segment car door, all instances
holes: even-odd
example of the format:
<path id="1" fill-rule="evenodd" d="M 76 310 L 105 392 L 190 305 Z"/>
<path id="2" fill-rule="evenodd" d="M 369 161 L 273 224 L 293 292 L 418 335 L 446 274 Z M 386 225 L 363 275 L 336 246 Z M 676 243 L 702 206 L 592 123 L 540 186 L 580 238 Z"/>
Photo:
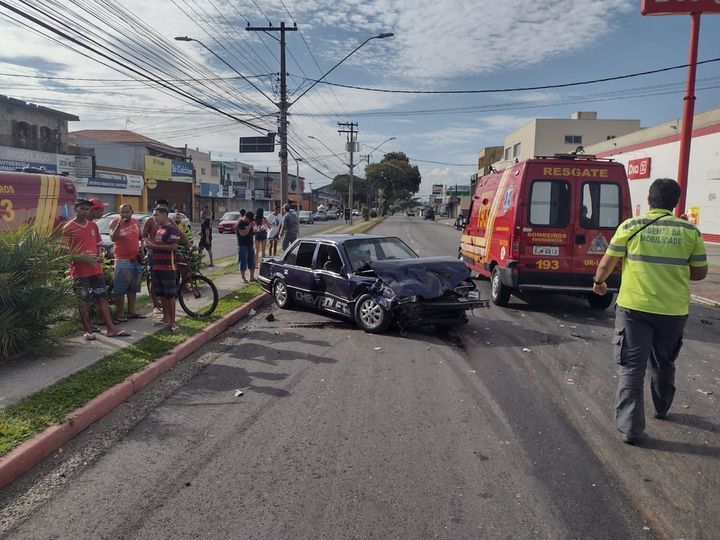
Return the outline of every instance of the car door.
<path id="1" fill-rule="evenodd" d="M 336 246 L 328 243 L 320 243 L 316 255 L 313 285 L 313 291 L 317 305 L 323 309 L 347 316 L 351 315 L 348 305 L 350 298 L 350 282 L 347 276 L 343 271 L 344 263 Z"/>
<path id="2" fill-rule="evenodd" d="M 313 290 L 313 268 L 312 266 L 317 243 L 313 241 L 300 241 L 293 246 L 284 257 L 284 267 L 283 272 L 286 286 L 290 295 L 295 301 L 309 305 L 314 305 L 315 301 Z"/>

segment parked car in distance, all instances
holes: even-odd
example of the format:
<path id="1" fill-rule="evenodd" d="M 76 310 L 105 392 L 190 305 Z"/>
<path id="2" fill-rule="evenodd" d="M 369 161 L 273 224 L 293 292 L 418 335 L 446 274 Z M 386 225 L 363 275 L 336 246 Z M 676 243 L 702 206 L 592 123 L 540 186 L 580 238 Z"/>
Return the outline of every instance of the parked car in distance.
<path id="1" fill-rule="evenodd" d="M 234 234 L 236 231 L 237 224 L 240 219 L 240 212 L 226 212 L 222 217 L 218 225 L 218 233 L 221 234 L 227 232 Z"/>
<path id="2" fill-rule="evenodd" d="M 415 211 L 413 210 L 408 210 L 406 214 L 408 218 L 409 217 L 415 217 Z"/>
<path id="3" fill-rule="evenodd" d="M 303 210 L 301 210 L 298 214 L 299 223 L 312 224 L 314 223 L 314 218 L 312 212 Z"/>
<path id="4" fill-rule="evenodd" d="M 435 220 L 435 213 L 433 209 L 431 208 L 427 208 L 429 209 L 425 210 L 424 217 L 425 220 Z"/>
<path id="5" fill-rule="evenodd" d="M 339 215 L 337 210 L 331 209 L 330 209 L 326 211 L 326 217 L 329 221 L 331 219 L 333 220 L 338 219 Z"/>
<path id="6" fill-rule="evenodd" d="M 179 215 L 181 220 L 185 225 L 186 226 L 188 231 L 191 231 L 191 224 L 190 220 L 184 213 L 178 212 L 170 212 L 169 215 L 169 219 L 174 223 L 176 220 L 176 216 L 178 216 Z"/>
<path id="7" fill-rule="evenodd" d="M 110 237 L 110 224 L 116 219 L 120 218 L 120 213 L 107 213 L 97 220 L 96 221 L 100 234 L 101 240 L 99 244 L 101 249 L 105 254 L 105 259 L 114 260 L 114 244 Z M 136 213 L 131 216 L 138 222 L 140 230 L 142 231 L 147 220 L 152 218 L 152 214 L 142 214 Z"/>
<path id="8" fill-rule="evenodd" d="M 465 215 L 462 214 L 457 216 L 455 221 L 454 224 L 454 228 L 458 230 L 462 230 L 465 227 L 467 220 Z"/>
<path id="9" fill-rule="evenodd" d="M 359 216 L 361 215 L 359 210 L 355 209 L 353 209 L 351 213 L 352 213 L 352 216 Z"/>
<path id="10" fill-rule="evenodd" d="M 448 256 L 421 258 L 399 238 L 364 234 L 344 235 L 331 234 L 297 239 L 282 256 L 266 258 L 261 264 L 258 280 L 263 289 L 272 295 L 279 308 L 288 308 L 297 305 L 328 311 L 354 321 L 362 329 L 370 333 L 380 333 L 395 324 L 401 329 L 431 324 L 441 327 L 453 327 L 467 322 L 466 310 L 489 306 L 489 300 L 481 300 L 469 270 L 461 260 Z"/>
<path id="11" fill-rule="evenodd" d="M 317 221 L 327 221 L 327 215 L 325 211 L 317 211 L 314 216 L 314 220 Z"/>

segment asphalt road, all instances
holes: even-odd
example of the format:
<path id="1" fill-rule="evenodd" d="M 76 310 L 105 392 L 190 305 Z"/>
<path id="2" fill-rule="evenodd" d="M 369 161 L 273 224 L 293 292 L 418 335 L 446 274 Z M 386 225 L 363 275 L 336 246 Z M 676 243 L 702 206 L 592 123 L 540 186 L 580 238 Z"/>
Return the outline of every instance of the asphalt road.
<path id="1" fill-rule="evenodd" d="M 215 223 L 213 229 L 213 255 L 216 260 L 221 258 L 237 254 L 237 244 L 236 235 L 227 233 L 219 234 L 217 230 L 217 224 Z M 312 225 L 304 224 L 300 224 L 300 236 L 313 234 L 321 230 L 343 224 L 343 220 L 331 220 L 326 222 L 316 222 Z M 195 232 L 194 239 L 197 244 L 200 227 L 193 224 L 193 229 Z M 277 250 L 280 251 L 280 245 Z"/>
<path id="2" fill-rule="evenodd" d="M 711 364 L 718 334 L 697 318 L 719 324 L 716 311 L 694 308 L 679 372 L 678 408 L 669 422 L 648 421 L 649 444 L 639 448 L 622 445 L 613 431 L 610 413 L 614 381 L 609 342 L 613 312 L 593 312 L 580 300 L 548 298 L 532 304 L 515 301 L 510 309 L 484 309 L 458 332 L 438 335 L 429 329 L 407 334 L 367 335 L 345 322 L 313 313 L 268 308 L 232 330 L 136 396 L 0 494 L 0 530 L 10 538 L 241 538 L 429 538 L 713 538 L 718 528 L 718 438 L 716 401 L 694 388 L 717 383 L 717 365 Z M 402 236 L 422 255 L 453 253 L 459 234 L 451 228 L 413 218 L 390 218 L 374 231 Z"/>

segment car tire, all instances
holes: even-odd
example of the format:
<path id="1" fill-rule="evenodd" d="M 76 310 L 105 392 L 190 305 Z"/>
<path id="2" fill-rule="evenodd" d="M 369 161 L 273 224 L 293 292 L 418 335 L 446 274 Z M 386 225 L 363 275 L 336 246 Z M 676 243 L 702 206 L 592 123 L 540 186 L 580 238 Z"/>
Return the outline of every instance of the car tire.
<path id="1" fill-rule="evenodd" d="M 499 267 L 497 265 L 492 269 L 491 284 L 491 299 L 494 304 L 503 307 L 508 305 L 511 294 L 510 288 L 503 284 L 501 279 Z"/>
<path id="2" fill-rule="evenodd" d="M 392 323 L 392 315 L 387 310 L 377 303 L 373 297 L 367 294 L 363 294 L 355 303 L 354 316 L 356 324 L 364 331 L 370 333 L 380 333 L 387 329 Z"/>
<path id="3" fill-rule="evenodd" d="M 272 288 L 273 296 L 274 300 L 278 307 L 282 309 L 290 309 L 294 303 L 287 286 L 284 280 L 280 279 L 276 279 L 273 284 Z"/>
<path id="4" fill-rule="evenodd" d="M 589 304 L 591 308 L 595 309 L 602 310 L 609 308 L 612 304 L 614 299 L 614 293 L 607 293 L 604 295 L 600 295 L 593 293 L 589 293 L 587 299 Z"/>

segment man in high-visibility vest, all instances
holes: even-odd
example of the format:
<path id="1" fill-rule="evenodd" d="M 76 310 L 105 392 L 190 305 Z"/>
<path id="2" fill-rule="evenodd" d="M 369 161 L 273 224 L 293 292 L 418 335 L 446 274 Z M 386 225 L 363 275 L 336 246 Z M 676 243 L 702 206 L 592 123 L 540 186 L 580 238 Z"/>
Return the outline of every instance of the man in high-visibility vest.
<path id="1" fill-rule="evenodd" d="M 639 442 L 645 429 L 643 384 L 646 367 L 650 360 L 651 392 L 656 419 L 665 419 L 674 397 L 675 361 L 680 351 L 684 327 L 687 319 L 690 299 L 689 280 L 697 281 L 705 278 L 708 270 L 705 249 L 701 234 L 694 225 L 671 214 L 681 195 L 681 188 L 674 179 L 665 178 L 655 180 L 650 187 L 648 198 L 650 210 L 647 214 L 626 220 L 618 228 L 596 270 L 593 291 L 601 296 L 607 292 L 606 280 L 622 258 L 622 279 L 617 301 L 614 340 L 614 356 L 619 366 L 619 377 L 615 408 L 615 422 L 624 442 L 633 445 Z"/>

